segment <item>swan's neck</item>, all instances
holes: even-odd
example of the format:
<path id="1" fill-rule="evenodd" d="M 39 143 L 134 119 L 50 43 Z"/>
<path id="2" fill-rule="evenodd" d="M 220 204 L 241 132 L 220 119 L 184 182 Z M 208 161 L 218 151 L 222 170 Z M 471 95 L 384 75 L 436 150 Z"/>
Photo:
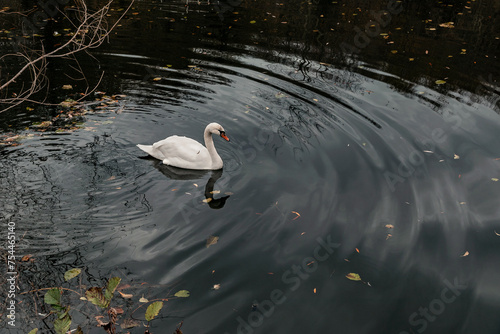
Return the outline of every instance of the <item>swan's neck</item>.
<path id="1" fill-rule="evenodd" d="M 218 154 L 214 145 L 212 134 L 208 129 L 205 129 L 204 136 L 205 145 L 210 155 L 212 162 L 212 168 L 217 169 L 218 169 L 222 168 L 223 164 L 221 157 Z"/>

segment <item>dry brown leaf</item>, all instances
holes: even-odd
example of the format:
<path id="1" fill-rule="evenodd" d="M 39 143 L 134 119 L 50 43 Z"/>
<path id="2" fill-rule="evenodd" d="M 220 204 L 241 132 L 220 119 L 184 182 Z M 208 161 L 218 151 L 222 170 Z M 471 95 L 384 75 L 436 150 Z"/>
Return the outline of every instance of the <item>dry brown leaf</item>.
<path id="1" fill-rule="evenodd" d="M 29 255 L 24 255 L 21 260 L 21 262 L 25 262 L 30 260 L 33 256 L 32 254 L 27 254 Z"/>
<path id="2" fill-rule="evenodd" d="M 395 227 L 391 224 L 386 224 L 385 227 L 388 228 L 393 228 Z"/>
<path id="3" fill-rule="evenodd" d="M 206 246 L 207 248 L 211 246 L 212 245 L 216 244 L 218 242 L 219 238 L 218 236 L 212 236 L 208 237 L 208 238 L 206 242 Z"/>
<path id="4" fill-rule="evenodd" d="M 215 284 L 213 287 L 214 290 L 219 290 L 220 288 L 220 284 Z"/>
<path id="5" fill-rule="evenodd" d="M 127 329 L 140 326 L 140 323 L 138 321 L 131 319 L 124 319 L 121 324 L 120 327 L 124 329 Z"/>
<path id="6" fill-rule="evenodd" d="M 213 200 L 211 199 L 213 198 L 207 198 L 205 199 L 201 202 L 208 203 Z"/>
<path id="7" fill-rule="evenodd" d="M 123 298 L 128 299 L 132 298 L 134 296 L 131 294 L 127 294 L 123 293 L 120 291 L 118 291 Z"/>
<path id="8" fill-rule="evenodd" d="M 356 252 L 359 253 L 360 253 L 359 249 L 357 248 L 355 248 Z"/>
<path id="9" fill-rule="evenodd" d="M 462 255 L 461 256 L 461 257 L 465 257 L 469 255 L 469 252 L 467 251 Z"/>
<path id="10" fill-rule="evenodd" d="M 297 219 L 301 216 L 298 212 L 294 211 L 291 212 L 295 214 L 296 214 L 296 218 L 295 216 L 292 220 L 296 220 Z"/>

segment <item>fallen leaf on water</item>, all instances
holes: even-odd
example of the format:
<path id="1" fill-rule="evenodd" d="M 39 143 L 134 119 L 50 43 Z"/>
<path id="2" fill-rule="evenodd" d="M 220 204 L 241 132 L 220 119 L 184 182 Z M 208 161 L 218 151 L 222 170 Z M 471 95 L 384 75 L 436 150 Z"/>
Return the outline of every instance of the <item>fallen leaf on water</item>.
<path id="1" fill-rule="evenodd" d="M 218 236 L 212 236 L 208 237 L 208 238 L 206 242 L 206 248 L 210 247 L 212 245 L 216 244 L 218 242 L 219 238 Z"/>
<path id="2" fill-rule="evenodd" d="M 349 273 L 346 275 L 346 279 L 347 278 L 354 281 L 361 281 L 361 278 L 359 274 L 355 273 Z"/>
<path id="3" fill-rule="evenodd" d="M 460 158 L 459 155 L 455 154 L 454 155 L 454 159 L 459 159 Z"/>
<path id="4" fill-rule="evenodd" d="M 445 23 L 439 24 L 440 27 L 447 28 L 455 28 L 454 23 L 455 22 L 447 22 Z"/>
<path id="5" fill-rule="evenodd" d="M 443 80 L 438 80 L 434 82 L 438 85 L 444 84 L 447 82 Z"/>
<path id="6" fill-rule="evenodd" d="M 213 198 L 207 198 L 205 199 L 201 202 L 208 203 L 213 200 L 211 199 Z"/>
<path id="7" fill-rule="evenodd" d="M 500 234 L 495 231 L 493 232 L 498 236 L 500 236 Z"/>
<path id="8" fill-rule="evenodd" d="M 220 284 L 215 284 L 213 287 L 214 290 L 219 290 L 220 288 Z"/>
<path id="9" fill-rule="evenodd" d="M 118 291 L 123 298 L 128 299 L 133 297 L 133 295 L 131 294 L 127 294 L 123 293 L 120 291 Z"/>
<path id="10" fill-rule="evenodd" d="M 159 81 L 163 78 L 159 77 L 155 77 L 154 79 L 153 77 L 153 81 Z"/>
<path id="11" fill-rule="evenodd" d="M 425 150 L 422 152 L 429 153 L 434 153 L 434 152 L 429 150 Z"/>
<path id="12" fill-rule="evenodd" d="M 357 248 L 355 248 L 356 252 L 359 253 L 360 253 L 359 249 Z"/>
<path id="13" fill-rule="evenodd" d="M 387 240 L 392 237 L 392 234 L 387 234 L 386 240 Z"/>
<path id="14" fill-rule="evenodd" d="M 24 255 L 21 260 L 23 262 L 29 261 L 33 256 L 32 254 L 27 254 L 29 255 Z"/>
<path id="15" fill-rule="evenodd" d="M 491 178 L 492 181 L 497 182 L 500 180 L 497 178 Z"/>
<path id="16" fill-rule="evenodd" d="M 215 191 L 211 191 L 210 194 L 219 194 L 220 192 L 220 190 L 213 190 Z"/>
<path id="17" fill-rule="evenodd" d="M 106 181 L 110 181 L 115 179 L 116 177 L 117 176 L 113 176 L 109 177 Z"/>
<path id="18" fill-rule="evenodd" d="M 140 326 L 140 323 L 138 321 L 131 319 L 125 319 L 121 322 L 120 326 L 121 328 L 126 329 L 127 329 Z"/>
<path id="19" fill-rule="evenodd" d="M 198 184 L 194 183 L 193 185 L 196 187 L 198 187 Z"/>
<path id="20" fill-rule="evenodd" d="M 467 251 L 462 255 L 461 256 L 461 257 L 465 257 L 469 255 L 469 252 Z"/>
<path id="21" fill-rule="evenodd" d="M 68 90 L 73 89 L 72 85 L 63 85 L 62 88 L 64 90 Z"/>
<path id="22" fill-rule="evenodd" d="M 384 226 L 387 228 L 393 228 L 395 227 L 391 224 L 388 224 Z"/>
<path id="23" fill-rule="evenodd" d="M 141 297 L 139 301 L 139 302 L 143 303 L 147 303 L 148 301 L 149 300 L 143 297 Z"/>
<path id="24" fill-rule="evenodd" d="M 460 202 L 459 204 L 461 205 L 465 205 L 467 203 L 465 202 Z"/>
<path id="25" fill-rule="evenodd" d="M 317 290 L 318 289 L 314 288 L 313 292 L 316 294 Z"/>
<path id="26" fill-rule="evenodd" d="M 190 292 L 187 290 L 181 290 L 176 293 L 175 294 L 176 297 L 185 298 L 190 296 Z"/>
<path id="27" fill-rule="evenodd" d="M 291 212 L 295 214 L 296 214 L 296 218 L 295 216 L 292 220 L 296 220 L 297 219 L 301 216 L 298 212 L 294 211 Z"/>

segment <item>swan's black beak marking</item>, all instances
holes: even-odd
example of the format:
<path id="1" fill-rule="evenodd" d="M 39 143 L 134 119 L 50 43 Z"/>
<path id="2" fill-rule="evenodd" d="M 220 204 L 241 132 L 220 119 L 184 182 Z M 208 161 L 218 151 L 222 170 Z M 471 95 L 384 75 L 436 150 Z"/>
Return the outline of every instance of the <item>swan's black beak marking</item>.
<path id="1" fill-rule="evenodd" d="M 220 136 L 225 139 L 225 140 L 229 142 L 230 140 L 226 135 L 224 131 L 220 131 Z"/>

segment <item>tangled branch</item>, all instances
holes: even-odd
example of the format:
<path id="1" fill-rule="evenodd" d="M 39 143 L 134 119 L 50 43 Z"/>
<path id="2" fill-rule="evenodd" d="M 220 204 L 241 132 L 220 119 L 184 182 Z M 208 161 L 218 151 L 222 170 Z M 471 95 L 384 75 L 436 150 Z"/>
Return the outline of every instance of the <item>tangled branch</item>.
<path id="1" fill-rule="evenodd" d="M 49 83 L 46 74 L 46 70 L 50 59 L 57 58 L 70 59 L 76 62 L 83 79 L 86 81 L 84 74 L 75 58 L 76 54 L 83 52 L 87 52 L 91 49 L 99 47 L 109 36 L 112 31 L 132 6 L 134 0 L 132 0 L 128 7 L 113 25 L 109 26 L 106 18 L 113 0 L 110 0 L 105 6 L 94 12 L 90 12 L 84 0 L 75 0 L 77 5 L 75 9 L 71 9 L 74 13 L 76 19 L 72 20 L 64 12 L 58 11 L 66 17 L 76 30 L 70 39 L 50 52 L 46 52 L 42 46 L 40 50 L 33 50 L 26 48 L 16 53 L 7 54 L 0 57 L 0 61 L 5 62 L 7 58 L 17 57 L 19 63 L 24 64 L 19 71 L 3 83 L 0 80 L 0 91 L 5 97 L 0 99 L 0 105 L 6 105 L 6 107 L 0 107 L 0 113 L 17 106 L 22 103 L 27 101 L 40 104 L 48 104 L 43 101 L 30 100 L 30 97 L 35 94 L 48 87 Z M 30 80 L 28 85 L 24 80 L 15 93 L 9 94 L 13 97 L 9 97 L 8 88 L 14 84 L 19 78 L 29 75 Z M 87 84 L 87 89 L 84 94 L 79 100 L 83 99 L 90 94 L 96 89 L 101 80 L 91 89 Z"/>

